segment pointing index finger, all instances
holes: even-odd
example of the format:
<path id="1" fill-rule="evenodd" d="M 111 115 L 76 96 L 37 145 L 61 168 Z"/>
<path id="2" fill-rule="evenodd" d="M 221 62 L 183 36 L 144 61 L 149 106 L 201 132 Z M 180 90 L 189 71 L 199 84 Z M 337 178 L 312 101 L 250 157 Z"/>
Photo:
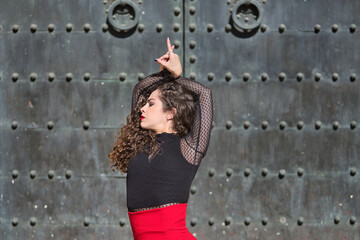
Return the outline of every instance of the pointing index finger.
<path id="1" fill-rule="evenodd" d="M 172 47 L 170 43 L 169 36 L 167 39 L 167 45 L 169 53 L 172 53 Z"/>

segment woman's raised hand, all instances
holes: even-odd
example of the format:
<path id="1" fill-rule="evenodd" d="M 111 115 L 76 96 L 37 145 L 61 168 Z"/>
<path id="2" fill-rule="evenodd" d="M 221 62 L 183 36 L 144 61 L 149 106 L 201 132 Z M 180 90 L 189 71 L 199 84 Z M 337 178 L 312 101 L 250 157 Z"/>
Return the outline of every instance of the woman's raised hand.
<path id="1" fill-rule="evenodd" d="M 159 58 L 156 59 L 157 61 L 160 65 L 160 71 L 161 71 L 165 68 L 173 74 L 175 78 L 176 78 L 181 75 L 182 71 L 182 68 L 179 56 L 175 53 L 173 52 L 174 46 L 171 46 L 169 38 L 167 38 L 167 42 L 168 52 Z"/>

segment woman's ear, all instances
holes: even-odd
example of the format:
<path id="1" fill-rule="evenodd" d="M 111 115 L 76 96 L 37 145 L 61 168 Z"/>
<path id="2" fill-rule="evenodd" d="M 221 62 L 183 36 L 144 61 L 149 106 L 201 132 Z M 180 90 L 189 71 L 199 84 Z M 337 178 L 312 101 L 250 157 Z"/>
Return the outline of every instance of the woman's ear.
<path id="1" fill-rule="evenodd" d="M 167 114 L 167 120 L 172 120 L 176 114 L 177 111 L 176 108 L 172 108 L 172 110 L 169 110 Z"/>

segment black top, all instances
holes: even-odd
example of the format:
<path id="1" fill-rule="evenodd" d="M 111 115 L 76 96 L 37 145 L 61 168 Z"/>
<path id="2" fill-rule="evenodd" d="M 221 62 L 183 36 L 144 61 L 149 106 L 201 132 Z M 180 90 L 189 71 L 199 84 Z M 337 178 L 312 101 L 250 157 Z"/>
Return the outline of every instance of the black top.
<path id="1" fill-rule="evenodd" d="M 137 208 L 151 207 L 174 202 L 184 203 L 188 202 L 190 187 L 202 159 L 205 155 L 209 144 L 211 129 L 213 118 L 213 106 L 211 90 L 205 86 L 195 81 L 181 76 L 175 79 L 169 71 L 165 69 L 163 71 L 151 75 L 145 78 L 135 85 L 132 98 L 132 110 L 138 101 L 154 90 L 161 84 L 170 81 L 175 81 L 183 85 L 196 94 L 196 104 L 194 122 L 190 132 L 185 136 L 181 138 L 178 135 L 164 132 L 156 135 L 157 142 L 161 153 L 150 157 L 143 152 L 138 152 L 129 162 L 126 181 L 127 193 L 127 206 L 129 210 Z"/>

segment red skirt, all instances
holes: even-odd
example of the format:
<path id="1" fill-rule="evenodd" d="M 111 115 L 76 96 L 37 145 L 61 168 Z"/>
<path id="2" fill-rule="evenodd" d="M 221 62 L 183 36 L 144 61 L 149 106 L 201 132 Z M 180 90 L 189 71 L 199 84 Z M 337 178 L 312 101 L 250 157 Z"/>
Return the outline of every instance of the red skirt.
<path id="1" fill-rule="evenodd" d="M 128 212 L 128 214 L 133 234 L 134 240 L 180 240 L 196 240 L 196 238 L 191 234 L 186 226 L 186 215 L 187 203 L 183 203 L 181 204 L 177 204 L 164 207 L 134 212 Z"/>

